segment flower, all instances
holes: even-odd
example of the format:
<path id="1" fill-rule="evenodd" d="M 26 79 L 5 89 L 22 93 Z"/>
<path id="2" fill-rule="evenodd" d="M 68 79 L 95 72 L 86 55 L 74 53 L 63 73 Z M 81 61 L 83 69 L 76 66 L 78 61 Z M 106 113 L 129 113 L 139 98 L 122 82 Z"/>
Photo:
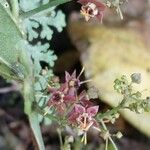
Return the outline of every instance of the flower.
<path id="1" fill-rule="evenodd" d="M 73 125 L 77 125 L 79 129 L 85 132 L 88 131 L 91 126 L 97 126 L 97 123 L 95 119 L 94 118 L 95 115 L 97 114 L 99 106 L 94 106 L 84 107 L 83 105 L 79 104 L 75 104 L 75 107 L 74 108 L 69 115 L 68 119 L 71 124 Z"/>
<path id="2" fill-rule="evenodd" d="M 80 9 L 81 14 L 85 17 L 85 20 L 88 21 L 92 18 L 96 17 L 95 16 L 102 22 L 103 17 L 103 13 L 105 9 L 105 5 L 101 2 L 97 0 L 80 0 L 78 1 L 81 5 L 82 3 L 81 11 Z"/>
<path id="3" fill-rule="evenodd" d="M 76 76 L 76 71 L 74 71 L 71 75 L 67 72 L 65 72 L 65 83 L 61 84 L 60 88 L 54 88 L 49 86 L 48 89 L 49 93 L 50 91 L 51 96 L 49 100 L 47 105 L 51 108 L 52 106 L 57 109 L 56 110 L 59 114 L 64 113 L 70 106 L 72 109 L 71 105 L 73 105 L 79 101 L 88 100 L 88 97 L 85 91 L 83 91 L 78 97 L 77 90 L 79 89 L 80 85 L 84 83 L 89 81 L 90 80 L 80 82 L 79 78 L 83 72 L 84 71 L 84 67 L 78 76 Z"/>
<path id="4" fill-rule="evenodd" d="M 92 81 L 90 80 L 80 81 L 80 79 L 79 79 L 82 74 L 84 70 L 84 68 L 83 68 L 78 76 L 76 74 L 76 70 L 74 70 L 74 72 L 70 75 L 66 70 L 65 75 L 65 83 L 64 83 L 66 87 L 68 90 L 68 94 L 71 95 L 76 95 L 77 93 L 77 91 L 81 85 L 87 82 Z"/>
<path id="5" fill-rule="evenodd" d="M 51 107 L 52 107 L 52 106 L 56 108 L 57 112 L 61 114 L 62 113 L 66 110 L 66 107 L 67 105 L 76 101 L 76 96 L 74 95 L 69 95 L 68 93 L 68 89 L 67 89 L 65 84 L 62 84 L 60 88 L 57 89 L 53 88 L 49 88 L 50 93 L 51 91 L 51 96 L 48 102 L 48 106 Z"/>
<path id="6" fill-rule="evenodd" d="M 97 128 L 98 124 L 94 118 L 95 115 L 97 114 L 99 106 L 91 106 L 90 107 L 91 103 L 85 103 L 86 100 L 85 99 L 83 104 L 87 104 L 84 106 L 80 104 L 75 104 L 75 107 L 74 108 L 69 115 L 68 120 L 71 124 L 77 126 L 80 131 L 83 135 L 82 140 L 81 138 L 81 142 L 84 142 L 85 146 L 87 142 L 87 132 L 91 127 L 95 127 L 95 129 L 99 129 Z M 88 99 L 87 101 L 89 102 Z M 87 105 L 88 104 L 90 105 Z"/>
<path id="7" fill-rule="evenodd" d="M 74 72 L 70 75 L 66 70 L 65 75 L 65 81 L 68 85 L 68 88 L 72 88 L 73 87 L 78 89 L 80 85 L 80 82 L 79 77 L 81 76 L 76 76 L 76 70 L 74 70 Z"/>
<path id="8" fill-rule="evenodd" d="M 66 70 L 65 75 L 65 81 L 64 85 L 65 83 L 67 90 L 68 88 L 68 94 L 74 96 L 72 95 L 76 95 L 77 94 L 77 90 L 78 90 L 81 84 L 81 80 L 80 82 L 79 78 L 81 74 L 81 72 L 77 77 L 76 72 L 76 70 L 74 70 L 74 72 L 70 75 Z"/>

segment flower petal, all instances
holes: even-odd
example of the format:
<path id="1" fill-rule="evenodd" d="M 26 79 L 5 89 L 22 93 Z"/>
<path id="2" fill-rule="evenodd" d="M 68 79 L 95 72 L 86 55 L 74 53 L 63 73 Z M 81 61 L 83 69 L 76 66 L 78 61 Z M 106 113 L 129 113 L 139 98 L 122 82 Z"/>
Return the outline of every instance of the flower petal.
<path id="1" fill-rule="evenodd" d="M 76 79 L 76 71 L 75 69 L 71 76 L 72 79 Z"/>
<path id="2" fill-rule="evenodd" d="M 81 106 L 84 106 L 86 109 L 93 106 L 94 104 L 89 100 L 83 100 L 79 102 L 83 105 Z"/>
<path id="3" fill-rule="evenodd" d="M 68 121 L 72 124 L 76 124 L 77 123 L 77 119 L 79 116 L 77 112 L 76 114 L 73 110 L 73 113 L 72 111 L 68 117 Z"/>
<path id="4" fill-rule="evenodd" d="M 101 9 L 98 11 L 104 11 L 106 7 L 105 4 L 97 0 L 80 0 L 77 2 L 83 5 L 85 5 L 89 3 L 90 1 L 90 3 L 94 3 L 96 5 L 98 9 Z"/>
<path id="5" fill-rule="evenodd" d="M 74 103 L 76 101 L 76 97 L 75 96 L 67 95 L 63 98 L 66 104 L 66 102 L 69 103 L 67 102 Z"/>
<path id="6" fill-rule="evenodd" d="M 87 111 L 88 115 L 92 117 L 96 115 L 98 111 L 99 107 L 100 106 L 93 106 L 88 108 L 87 107 Z"/>
<path id="7" fill-rule="evenodd" d="M 84 89 L 79 95 L 79 101 L 85 100 L 89 100 L 87 93 Z"/>
<path id="8" fill-rule="evenodd" d="M 65 81 L 68 82 L 69 81 L 71 77 L 69 73 L 66 71 L 65 72 Z"/>
<path id="9" fill-rule="evenodd" d="M 99 126 L 98 122 L 93 118 L 92 120 L 93 122 L 93 126 L 98 128 Z"/>
<path id="10" fill-rule="evenodd" d="M 78 104 L 76 104 L 74 108 L 75 108 L 75 112 L 81 114 L 83 114 L 85 112 L 85 108 L 82 106 Z"/>

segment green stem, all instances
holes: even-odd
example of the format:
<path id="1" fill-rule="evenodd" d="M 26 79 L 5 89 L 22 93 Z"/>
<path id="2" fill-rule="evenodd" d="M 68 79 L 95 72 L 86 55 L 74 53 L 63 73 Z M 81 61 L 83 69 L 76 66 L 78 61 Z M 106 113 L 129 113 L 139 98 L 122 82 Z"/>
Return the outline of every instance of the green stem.
<path id="1" fill-rule="evenodd" d="M 105 118 L 106 117 L 107 117 L 116 113 L 121 109 L 123 108 L 119 105 L 119 106 L 116 107 L 111 110 L 108 111 L 102 114 L 99 114 L 97 117 L 98 121 L 99 121 Z"/>
<path id="2" fill-rule="evenodd" d="M 107 144 L 106 143 L 107 148 L 106 146 L 105 149 L 106 150 L 108 149 L 108 139 L 109 139 L 113 146 L 115 150 L 119 150 L 118 149 L 116 146 L 116 145 L 112 139 L 110 135 L 109 135 L 107 139 L 106 138 L 107 142 L 106 140 Z M 101 120 L 101 124 L 105 131 L 109 131 L 108 130 L 104 122 L 102 121 L 104 120 Z"/>
<path id="3" fill-rule="evenodd" d="M 108 139 L 106 139 L 105 146 L 105 150 L 108 150 Z"/>
<path id="4" fill-rule="evenodd" d="M 61 129 L 58 128 L 57 130 L 59 138 L 61 150 L 63 149 L 63 142 L 62 137 L 62 133 Z"/>
<path id="5" fill-rule="evenodd" d="M 27 12 L 23 13 L 20 15 L 22 19 L 25 19 L 30 17 L 40 12 L 42 12 L 42 11 L 54 6 L 55 6 L 68 2 L 72 0 L 49 0 L 49 2 L 47 4 L 43 5 L 40 7 L 34 9 Z"/>
<path id="6" fill-rule="evenodd" d="M 14 16 L 17 21 L 19 14 L 19 7 L 18 0 L 10 0 L 11 5 L 12 9 L 12 12 L 13 18 Z"/>
<path id="7" fill-rule="evenodd" d="M 100 121 L 106 117 L 107 117 L 116 113 L 121 109 L 123 109 L 125 106 L 124 105 L 128 99 L 129 98 L 124 98 L 120 104 L 116 107 L 115 107 L 112 109 L 102 114 L 99 114 L 97 117 L 98 120 Z"/>
<path id="8" fill-rule="evenodd" d="M 118 149 L 116 146 L 116 145 L 110 136 L 109 135 L 109 139 L 113 146 L 115 150 L 119 150 Z"/>
<path id="9" fill-rule="evenodd" d="M 23 87 L 24 104 L 25 113 L 28 115 L 30 125 L 35 139 L 39 150 L 45 150 L 44 144 L 43 141 L 40 127 L 38 119 L 38 113 L 35 112 L 32 108 L 33 103 L 35 99 L 34 94 L 33 83 L 32 83 L 30 78 L 26 79 L 25 79 Z"/>
<path id="10" fill-rule="evenodd" d="M 37 145 L 39 150 L 45 150 L 45 148 L 42 136 L 41 131 L 41 130 L 38 119 L 38 114 L 35 112 L 33 112 L 29 115 L 28 115 L 30 126 L 34 135 L 34 136 L 36 140 Z"/>

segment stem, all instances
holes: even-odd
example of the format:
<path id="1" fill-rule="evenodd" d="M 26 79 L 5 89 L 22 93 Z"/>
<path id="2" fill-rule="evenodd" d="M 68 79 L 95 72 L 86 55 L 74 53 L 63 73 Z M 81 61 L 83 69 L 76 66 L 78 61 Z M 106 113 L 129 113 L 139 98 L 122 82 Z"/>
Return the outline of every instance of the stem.
<path id="1" fill-rule="evenodd" d="M 121 107 L 120 105 L 116 107 L 111 110 L 108 111 L 102 114 L 99 114 L 97 117 L 97 118 L 99 121 L 108 116 L 112 115 L 116 113 L 121 109 L 123 108 Z"/>
<path id="2" fill-rule="evenodd" d="M 25 112 L 28 116 L 30 125 L 33 133 L 34 135 L 34 139 L 35 139 L 39 150 L 45 150 L 44 144 L 43 141 L 40 127 L 38 119 L 38 113 L 35 112 L 32 108 L 33 103 L 35 99 L 34 95 L 34 91 L 33 84 L 30 78 L 30 77 L 26 79 L 25 79 L 23 87 L 24 87 L 23 90 L 24 102 L 24 106 Z"/>
<path id="3" fill-rule="evenodd" d="M 19 7 L 18 0 L 10 0 L 11 5 L 12 9 L 12 12 L 13 18 L 14 16 L 17 21 L 19 14 Z"/>
<path id="4" fill-rule="evenodd" d="M 105 150 L 108 150 L 108 139 L 106 139 L 105 148 Z"/>
<path id="5" fill-rule="evenodd" d="M 109 140 L 110 140 L 115 150 L 119 150 L 118 149 L 116 146 L 116 145 L 110 136 L 109 135 Z"/>
<path id="6" fill-rule="evenodd" d="M 57 130 L 59 138 L 60 144 L 61 149 L 63 149 L 63 143 L 61 130 L 59 127 Z"/>
<path id="7" fill-rule="evenodd" d="M 118 149 L 116 146 L 116 145 L 112 139 L 110 135 L 109 135 L 107 139 L 106 138 L 107 145 L 106 143 L 107 148 L 106 146 L 105 149 L 106 150 L 108 149 L 108 139 L 109 139 L 113 146 L 115 150 L 119 150 Z M 102 126 L 106 132 L 107 130 L 108 132 L 108 130 L 104 122 L 103 121 L 102 119 L 101 122 Z"/>
<path id="8" fill-rule="evenodd" d="M 99 114 L 97 117 L 98 120 L 100 121 L 104 118 L 108 116 L 112 115 L 118 112 L 119 110 L 124 108 L 124 105 L 128 99 L 129 98 L 124 98 L 120 104 L 116 107 L 115 107 L 112 109 L 102 114 Z"/>
<path id="9" fill-rule="evenodd" d="M 49 2 L 47 4 L 43 5 L 42 6 L 29 11 L 21 14 L 21 18 L 24 19 L 28 18 L 34 15 L 43 11 L 44 10 L 48 9 L 48 8 L 56 6 L 70 1 L 72 0 L 49 0 Z"/>
<path id="10" fill-rule="evenodd" d="M 44 144 L 41 132 L 41 130 L 38 119 L 38 114 L 35 112 L 33 112 L 29 115 L 28 115 L 30 126 L 34 135 L 34 137 L 35 139 L 39 150 L 45 150 Z"/>
<path id="11" fill-rule="evenodd" d="M 116 9 L 120 16 L 121 20 L 123 20 L 123 16 L 122 12 L 120 8 L 120 6 L 118 6 L 117 9 Z"/>

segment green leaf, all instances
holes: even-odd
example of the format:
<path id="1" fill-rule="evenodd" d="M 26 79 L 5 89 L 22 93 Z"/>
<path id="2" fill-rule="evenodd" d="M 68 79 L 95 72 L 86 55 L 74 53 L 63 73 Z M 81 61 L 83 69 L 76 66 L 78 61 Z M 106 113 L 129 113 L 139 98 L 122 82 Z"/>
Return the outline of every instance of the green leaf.
<path id="1" fill-rule="evenodd" d="M 49 0 L 20 0 L 20 4 L 19 2 L 21 10 L 25 12 L 27 12 L 36 8 L 40 7 L 40 6 L 49 2 Z"/>
<path id="2" fill-rule="evenodd" d="M 53 27 L 59 32 L 61 32 L 66 25 L 65 20 L 65 16 L 62 12 L 62 11 L 55 12 L 53 9 L 54 9 L 54 7 L 49 9 L 43 14 L 45 15 L 41 15 L 39 14 L 34 16 L 28 19 L 25 19 L 23 22 L 24 29 L 25 31 L 28 35 L 28 40 L 31 41 L 39 37 L 42 39 L 44 39 L 51 40 L 53 33 L 52 27 Z M 40 31 L 39 30 L 39 26 L 41 26 L 42 27 Z"/>
<path id="3" fill-rule="evenodd" d="M 22 35 L 19 29 L 15 23 L 12 19 L 9 13 L 5 10 L 4 6 L 0 3 L 0 75 L 1 75 L 5 78 L 20 80 L 24 80 L 22 79 L 28 74 L 30 69 L 28 67 L 29 61 L 26 53 L 24 52 L 26 51 L 22 51 L 21 44 L 23 44 L 22 39 Z"/>
<path id="4" fill-rule="evenodd" d="M 38 114 L 37 114 L 32 110 L 32 106 L 34 99 L 34 87 L 32 84 L 31 75 L 33 68 L 32 69 L 32 64 L 29 53 L 28 52 L 25 46 L 26 46 L 26 42 L 23 40 L 22 35 L 20 30 L 8 12 L 0 2 L 0 73 L 3 77 L 11 79 L 20 80 L 24 81 L 23 84 L 23 95 L 25 100 L 24 103 L 25 107 L 25 111 L 29 118 L 29 121 L 39 148 L 41 150 L 45 150 L 42 137 L 38 120 Z"/>
<path id="5" fill-rule="evenodd" d="M 50 49 L 49 41 L 52 39 L 54 27 L 58 32 L 61 32 L 65 26 L 66 25 L 65 20 L 65 15 L 61 12 L 63 11 L 57 11 L 57 12 L 53 9 L 56 7 L 50 7 L 31 17 L 24 20 L 23 21 L 24 32 L 28 35 L 28 41 L 32 42 L 35 41 L 37 42 L 33 45 L 29 44 L 27 44 L 25 49 L 27 49 L 29 53 L 32 58 L 34 66 L 34 70 L 35 84 L 34 86 L 36 91 L 42 91 L 47 88 L 48 85 L 49 77 L 53 76 L 53 73 L 52 68 L 57 57 L 54 53 L 54 51 Z M 48 72 L 46 76 L 41 75 L 43 69 L 41 65 L 41 62 L 45 62 Z M 29 3 L 32 3 L 32 8 L 42 7 L 42 3 L 39 3 L 39 0 L 35 0 Z M 20 8 L 24 7 L 24 10 L 31 10 L 30 6 L 23 0 L 21 0 L 25 2 L 24 3 L 20 3 Z M 45 43 L 41 42 L 44 38 Z M 22 4 L 26 3 L 26 5 L 25 6 Z"/>
<path id="6" fill-rule="evenodd" d="M 29 116 L 28 117 L 30 124 L 32 130 L 34 135 L 39 149 L 41 150 L 45 150 L 44 144 L 43 141 L 40 127 L 38 117 L 38 113 L 34 111 L 33 106 L 32 108 L 33 104 L 34 100 L 35 102 L 34 88 L 32 87 L 34 87 L 32 82 L 30 81 L 31 79 L 29 78 L 25 80 L 23 87 L 24 104 L 24 109 L 25 113 Z"/>
<path id="7" fill-rule="evenodd" d="M 49 0 L 48 4 L 46 0 L 46 4 L 42 5 L 40 5 L 40 7 L 35 6 L 35 9 L 27 11 L 28 12 L 24 13 L 21 14 L 22 18 L 30 18 L 30 17 L 35 15 L 36 14 L 37 14 L 46 10 L 46 12 L 48 8 L 49 9 L 64 3 L 71 1 L 72 0 Z M 39 0 L 35 0 L 37 1 Z"/>
<path id="8" fill-rule="evenodd" d="M 42 137 L 41 132 L 40 126 L 39 125 L 38 114 L 36 112 L 32 112 L 29 116 L 29 120 L 31 128 L 35 136 L 36 140 L 39 150 L 45 150 L 45 149 Z"/>

